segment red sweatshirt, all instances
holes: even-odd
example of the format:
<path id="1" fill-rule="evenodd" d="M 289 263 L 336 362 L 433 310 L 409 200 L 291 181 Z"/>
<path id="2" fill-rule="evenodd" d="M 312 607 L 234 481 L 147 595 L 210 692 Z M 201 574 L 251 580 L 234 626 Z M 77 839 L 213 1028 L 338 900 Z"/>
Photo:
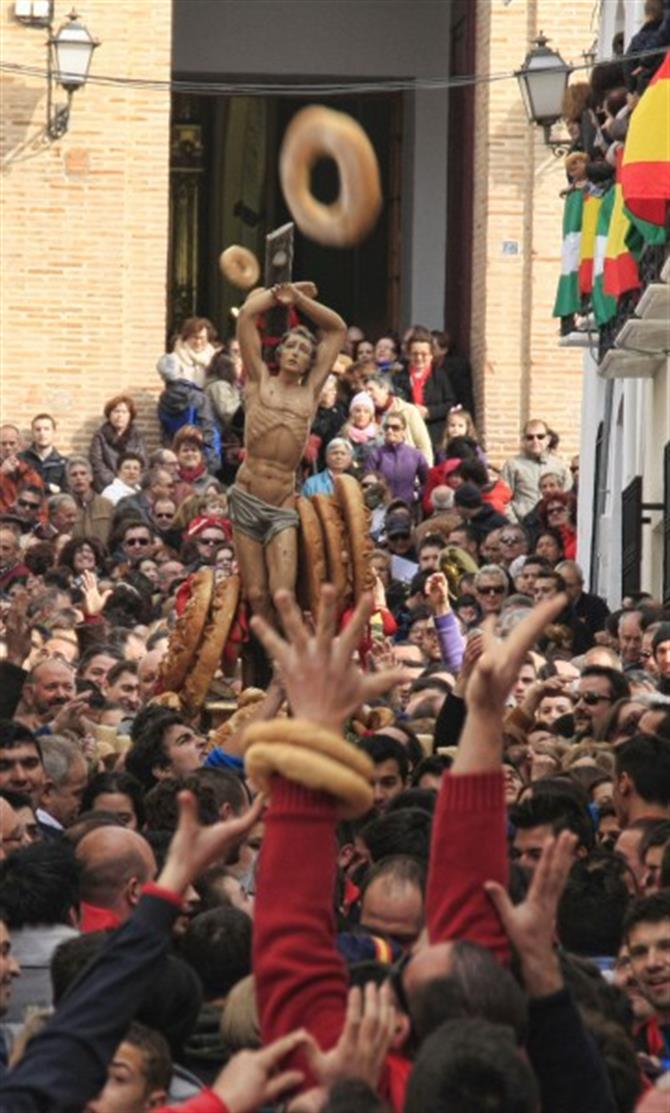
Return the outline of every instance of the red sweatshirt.
<path id="1" fill-rule="evenodd" d="M 456 939 L 465 939 L 487 947 L 502 963 L 510 960 L 509 944 L 500 920 L 483 887 L 483 881 L 494 880 L 507 887 L 509 873 L 506 832 L 506 814 L 503 773 L 454 775 L 448 772 L 443 776 L 433 823 L 426 902 L 426 915 L 429 939 L 433 943 Z"/>
<path id="2" fill-rule="evenodd" d="M 266 818 L 265 837 L 259 863 L 254 923 L 253 956 L 262 1038 L 265 1044 L 303 1025 L 325 1050 L 336 1044 L 344 1024 L 348 986 L 345 966 L 335 947 L 336 924 L 333 909 L 337 859 L 335 801 L 326 793 L 313 792 L 278 777 L 273 780 L 272 799 Z M 503 773 L 460 776 L 444 775 L 435 817 L 427 898 L 427 916 L 431 943 L 463 937 L 491 948 L 502 960 L 508 957 L 507 941 L 496 914 L 483 889 L 483 880 L 507 881 L 507 865 Z M 389 1054 L 381 1089 L 397 1111 L 402 1110 L 405 1088 L 412 1064 L 395 1054 Z M 312 1085 L 305 1060 L 297 1053 L 290 1064 L 307 1072 L 308 1085 Z"/>

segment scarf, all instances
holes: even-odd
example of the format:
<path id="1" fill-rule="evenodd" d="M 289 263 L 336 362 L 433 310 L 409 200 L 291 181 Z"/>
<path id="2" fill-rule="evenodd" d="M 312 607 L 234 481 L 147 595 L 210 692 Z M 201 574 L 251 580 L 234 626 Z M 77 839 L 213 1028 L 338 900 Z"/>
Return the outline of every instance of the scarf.
<path id="1" fill-rule="evenodd" d="M 175 344 L 173 352 L 180 364 L 180 377 L 190 381 L 200 388 L 204 387 L 207 369 L 217 351 L 209 342 L 202 351 L 194 352 L 186 342 L 179 338 Z"/>
<path id="2" fill-rule="evenodd" d="M 412 396 L 412 402 L 416 405 L 424 405 L 424 392 L 425 386 L 432 372 L 432 363 L 426 370 L 420 371 L 415 368 L 410 368 L 410 377 Z"/>
<path id="3" fill-rule="evenodd" d="M 372 420 L 366 427 L 361 429 L 349 424 L 347 431 L 347 439 L 353 443 L 358 445 L 367 443 L 367 442 L 376 438 L 379 431 L 377 424 Z"/>
<path id="4" fill-rule="evenodd" d="M 101 429 L 101 433 L 103 438 L 107 444 L 114 448 L 124 450 L 133 431 L 131 420 L 125 430 L 121 434 L 117 433 L 110 422 L 105 422 Z"/>
<path id="5" fill-rule="evenodd" d="M 179 476 L 182 481 L 186 483 L 192 483 L 206 473 L 205 463 L 202 463 L 192 468 L 189 468 L 181 466 L 179 468 Z"/>
<path id="6" fill-rule="evenodd" d="M 375 407 L 375 412 L 378 417 L 381 417 L 390 410 L 395 400 L 395 395 L 390 394 L 386 402 L 383 406 L 379 407 Z"/>

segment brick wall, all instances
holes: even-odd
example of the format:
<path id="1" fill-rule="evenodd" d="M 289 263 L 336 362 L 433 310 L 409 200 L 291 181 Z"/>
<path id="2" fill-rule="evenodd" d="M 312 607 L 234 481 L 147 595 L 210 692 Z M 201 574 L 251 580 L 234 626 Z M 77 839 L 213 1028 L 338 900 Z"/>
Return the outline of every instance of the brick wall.
<path id="1" fill-rule="evenodd" d="M 517 449 L 520 426 L 529 417 L 544 417 L 561 436 L 561 451 L 565 456 L 579 450 L 582 351 L 558 348 L 559 322 L 551 317 L 560 264 L 563 201 L 558 195 L 565 185 L 563 163 L 544 143 L 542 130 L 528 125 L 516 79 L 478 85 L 476 96 L 476 131 L 474 201 L 473 314 L 471 350 L 484 417 L 485 440 L 493 461 L 498 462 Z M 567 62 L 582 62 L 581 53 L 593 42 L 593 0 L 517 0 L 505 7 L 500 0 L 477 0 L 477 74 L 510 72 L 521 64 L 532 40 L 541 29 Z M 504 241 L 519 249 L 517 254 L 503 254 Z"/>
<path id="2" fill-rule="evenodd" d="M 155 400 L 160 382 L 154 366 L 164 346 L 168 216 L 169 92 L 89 85 L 75 94 L 68 134 L 56 143 L 28 146 L 45 119 L 46 81 L 38 76 L 1 74 L 3 175 L 1 179 L 0 350 L 2 418 L 27 427 L 32 415 L 46 408 L 58 421 L 58 446 L 65 450 L 86 447 L 107 398 L 126 389 L 137 399 L 145 427 L 154 429 Z M 102 45 L 94 54 L 91 74 L 169 80 L 171 58 L 171 0 L 143 0 L 138 4 L 79 0 L 78 15 Z M 13 1 L 0 0 L 4 60 L 44 68 L 46 30 L 21 26 L 13 18 Z M 55 26 L 60 26 L 72 6 L 57 0 Z M 56 100 L 62 104 L 66 95 L 60 89 Z"/>

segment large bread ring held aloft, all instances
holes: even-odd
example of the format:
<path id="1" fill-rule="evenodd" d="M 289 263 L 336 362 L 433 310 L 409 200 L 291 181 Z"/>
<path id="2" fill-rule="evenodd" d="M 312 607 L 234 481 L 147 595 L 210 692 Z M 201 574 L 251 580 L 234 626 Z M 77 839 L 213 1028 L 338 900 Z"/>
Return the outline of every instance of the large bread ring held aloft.
<path id="1" fill-rule="evenodd" d="M 224 276 L 234 285 L 242 289 L 250 289 L 257 284 L 260 274 L 260 266 L 258 260 L 250 250 L 238 245 L 231 245 L 222 252 L 219 259 L 220 268 Z"/>
<path id="2" fill-rule="evenodd" d="M 370 231 L 378 216 L 382 202 L 378 162 L 368 136 L 360 125 L 348 115 L 320 106 L 308 106 L 294 116 L 285 133 L 280 154 L 280 180 L 288 206 L 300 230 L 310 239 L 328 246 L 347 247 L 356 244 Z M 337 166 L 340 179 L 340 191 L 337 200 L 331 204 L 324 204 L 315 198 L 309 185 L 313 165 L 321 158 L 332 158 Z"/>

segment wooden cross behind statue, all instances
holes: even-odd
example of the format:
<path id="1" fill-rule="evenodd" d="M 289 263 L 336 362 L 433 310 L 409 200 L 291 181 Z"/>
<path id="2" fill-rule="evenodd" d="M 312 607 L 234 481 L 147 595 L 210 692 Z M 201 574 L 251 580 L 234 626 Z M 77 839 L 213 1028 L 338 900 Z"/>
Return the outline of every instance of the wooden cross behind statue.
<path id="1" fill-rule="evenodd" d="M 266 240 L 264 279 L 264 284 L 267 289 L 277 284 L 291 282 L 294 250 L 294 224 L 290 222 L 268 233 Z M 277 305 L 267 313 L 263 333 L 263 359 L 267 366 L 272 368 L 276 365 L 275 350 L 281 338 L 289 326 L 288 308 Z"/>

